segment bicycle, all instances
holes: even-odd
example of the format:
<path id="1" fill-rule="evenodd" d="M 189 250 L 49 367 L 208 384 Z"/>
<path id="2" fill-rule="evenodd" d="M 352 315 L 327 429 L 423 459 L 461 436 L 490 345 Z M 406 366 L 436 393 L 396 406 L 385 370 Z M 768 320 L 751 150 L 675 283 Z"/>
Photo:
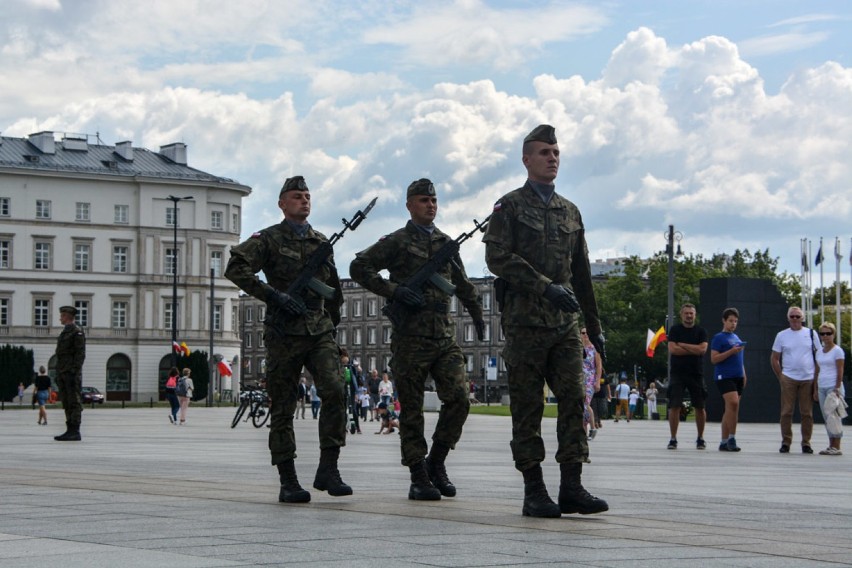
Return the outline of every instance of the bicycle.
<path id="1" fill-rule="evenodd" d="M 263 427 L 269 418 L 270 413 L 268 410 L 269 398 L 265 390 L 260 387 L 244 386 L 240 394 L 240 403 L 231 424 L 231 428 L 235 428 L 239 423 L 241 419 L 246 423 L 251 417 L 253 425 L 257 428 Z"/>

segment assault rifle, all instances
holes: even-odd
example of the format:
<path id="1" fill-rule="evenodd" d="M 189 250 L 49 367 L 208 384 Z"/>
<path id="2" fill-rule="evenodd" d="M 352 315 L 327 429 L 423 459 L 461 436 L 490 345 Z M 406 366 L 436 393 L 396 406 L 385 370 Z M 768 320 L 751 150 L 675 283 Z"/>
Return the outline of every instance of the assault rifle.
<path id="1" fill-rule="evenodd" d="M 306 290 L 310 290 L 327 300 L 334 300 L 335 290 L 319 280 L 315 276 L 323 266 L 327 264 L 333 252 L 333 245 L 342 238 L 347 230 L 355 230 L 376 204 L 378 197 L 375 197 L 363 211 L 359 210 L 349 221 L 342 219 L 343 229 L 324 242 L 311 254 L 299 275 L 287 288 L 286 294 L 303 307 Z M 267 316 L 263 322 L 283 337 L 283 324 L 289 313 L 274 302 L 268 302 Z M 272 293 L 278 292 L 270 287 Z"/>
<path id="2" fill-rule="evenodd" d="M 473 221 L 475 228 L 467 233 L 463 233 L 454 240 L 447 242 L 402 285 L 418 293 L 422 292 L 425 285 L 429 283 L 448 295 L 454 295 L 456 287 L 437 273 L 449 262 L 455 263 L 455 258 L 460 249 L 460 245 L 478 232 L 484 232 L 491 217 L 490 214 L 483 222 Z M 382 308 L 382 312 L 395 327 L 401 325 L 416 308 L 411 308 L 398 301 L 391 301 Z"/>

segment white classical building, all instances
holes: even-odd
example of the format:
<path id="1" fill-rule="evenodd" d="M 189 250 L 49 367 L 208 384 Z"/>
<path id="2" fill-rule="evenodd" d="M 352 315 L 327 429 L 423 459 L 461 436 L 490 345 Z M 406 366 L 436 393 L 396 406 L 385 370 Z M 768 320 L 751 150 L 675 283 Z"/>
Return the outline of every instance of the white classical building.
<path id="1" fill-rule="evenodd" d="M 222 276 L 231 245 L 239 243 L 241 202 L 252 189 L 234 181 L 188 167 L 186 145 L 179 142 L 161 147 L 159 152 L 133 147 L 130 141 L 111 146 L 89 143 L 89 137 L 40 132 L 25 138 L 0 137 L 0 344 L 23 345 L 34 351 L 36 365 L 54 366 L 53 356 L 60 329 L 58 307 L 73 304 L 87 336 L 87 354 L 83 370 L 83 385 L 100 388 L 110 400 L 146 401 L 159 396 L 158 381 L 162 368 L 170 366 L 172 317 L 177 316 L 178 342 L 185 342 L 190 349 L 208 351 L 212 329 L 214 353 L 230 362 L 239 360 L 238 288 Z M 178 274 L 177 303 L 172 306 L 174 269 Z M 211 318 L 211 269 L 214 274 Z M 170 197 L 190 198 L 175 203 Z"/>

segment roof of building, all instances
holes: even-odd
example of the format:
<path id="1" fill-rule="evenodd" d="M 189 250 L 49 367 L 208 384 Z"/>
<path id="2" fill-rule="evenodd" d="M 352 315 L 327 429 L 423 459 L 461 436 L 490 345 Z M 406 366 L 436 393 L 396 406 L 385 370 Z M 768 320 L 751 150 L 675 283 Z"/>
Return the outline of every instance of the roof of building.
<path id="1" fill-rule="evenodd" d="M 185 146 L 180 143 L 162 147 L 160 153 L 137 147 L 131 148 L 129 141 L 113 146 L 88 143 L 88 137 L 76 138 L 65 138 L 49 143 L 54 133 L 45 132 L 32 135 L 28 138 L 0 137 L 0 169 L 28 170 L 118 176 L 163 178 L 208 183 L 242 185 L 233 179 L 216 176 L 188 166 L 185 162 Z M 173 160 L 162 151 L 178 145 L 183 154 L 177 154 Z"/>

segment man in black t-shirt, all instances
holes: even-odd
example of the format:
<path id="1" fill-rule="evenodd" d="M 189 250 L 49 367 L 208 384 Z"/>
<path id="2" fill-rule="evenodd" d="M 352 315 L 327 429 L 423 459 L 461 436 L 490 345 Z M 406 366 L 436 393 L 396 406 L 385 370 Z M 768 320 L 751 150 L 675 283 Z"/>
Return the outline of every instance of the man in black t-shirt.
<path id="1" fill-rule="evenodd" d="M 692 405 L 695 411 L 695 419 L 697 430 L 696 448 L 702 450 L 706 448 L 703 434 L 706 421 L 705 401 L 707 394 L 703 379 L 703 368 L 702 359 L 708 347 L 707 331 L 695 324 L 696 310 L 694 305 L 687 303 L 682 306 L 680 312 L 681 324 L 676 324 L 671 327 L 667 335 L 669 352 L 671 357 L 671 380 L 668 390 L 668 414 L 671 436 L 668 449 L 677 450 L 677 432 L 680 420 L 680 412 L 683 402 L 684 388 L 689 391 Z"/>

